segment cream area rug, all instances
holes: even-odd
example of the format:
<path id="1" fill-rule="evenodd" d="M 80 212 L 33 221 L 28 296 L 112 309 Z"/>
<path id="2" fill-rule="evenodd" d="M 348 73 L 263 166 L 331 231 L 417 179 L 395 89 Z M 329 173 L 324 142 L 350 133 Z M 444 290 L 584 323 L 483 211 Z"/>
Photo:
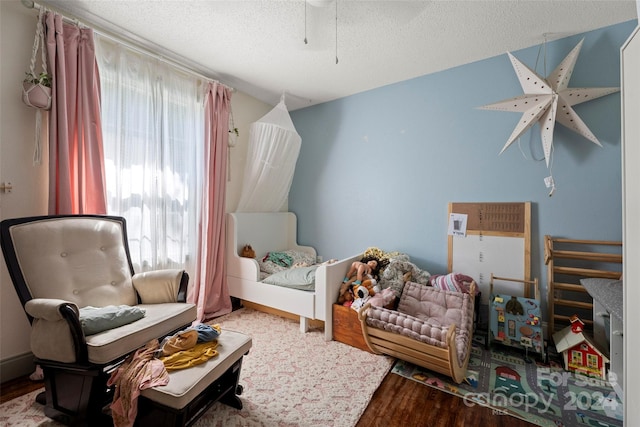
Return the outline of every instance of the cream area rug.
<path id="1" fill-rule="evenodd" d="M 347 427 L 356 425 L 376 389 L 390 369 L 395 359 L 380 355 L 374 355 L 336 341 L 325 342 L 322 329 L 313 329 L 305 334 L 301 334 L 298 322 L 247 308 L 244 308 L 214 320 L 224 328 L 244 333 L 252 336 L 252 348 L 243 361 L 240 382 L 244 387 L 244 392 L 240 397 L 243 402 L 243 410 L 238 410 L 219 403 L 214 404 L 198 421 L 194 427 L 275 426 L 279 427 L 318 426 Z M 42 405 L 35 402 L 36 391 L 0 405 L 0 426 L 51 427 L 61 425 L 44 416 Z"/>

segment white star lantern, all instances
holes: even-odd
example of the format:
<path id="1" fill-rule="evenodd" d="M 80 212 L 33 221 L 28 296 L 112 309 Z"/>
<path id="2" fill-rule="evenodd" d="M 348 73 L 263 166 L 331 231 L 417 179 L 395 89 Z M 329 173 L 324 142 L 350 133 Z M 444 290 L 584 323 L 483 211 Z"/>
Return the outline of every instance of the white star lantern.
<path id="1" fill-rule="evenodd" d="M 525 94 L 517 97 L 484 106 L 477 107 L 483 109 L 516 112 L 523 113 L 519 122 L 506 143 L 500 152 L 504 152 L 513 142 L 536 123 L 540 121 L 541 140 L 547 167 L 548 167 L 552 148 L 554 127 L 556 121 L 588 139 L 597 145 L 602 146 L 598 140 L 576 113 L 572 106 L 613 93 L 618 92 L 620 88 L 569 88 L 568 84 L 584 39 L 578 44 L 546 79 L 541 77 L 508 52 L 509 57 Z"/>

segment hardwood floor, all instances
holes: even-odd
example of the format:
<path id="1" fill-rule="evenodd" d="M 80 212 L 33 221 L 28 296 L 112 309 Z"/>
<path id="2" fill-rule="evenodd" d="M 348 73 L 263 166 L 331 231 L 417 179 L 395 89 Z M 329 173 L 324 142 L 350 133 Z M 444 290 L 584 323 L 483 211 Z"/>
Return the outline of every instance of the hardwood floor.
<path id="1" fill-rule="evenodd" d="M 389 373 L 385 378 L 373 397 L 359 421 L 355 427 L 465 427 L 469 426 L 484 427 L 531 427 L 535 425 L 510 416 L 495 413 L 492 409 L 477 405 L 471 406 L 459 397 L 443 392 L 397 375 Z"/>
<path id="2" fill-rule="evenodd" d="M 38 389 L 44 387 L 44 383 L 41 381 L 31 381 L 27 376 L 22 377 L 0 384 L 0 404 L 8 401 Z"/>
<path id="3" fill-rule="evenodd" d="M 495 413 L 490 409 L 476 405 L 472 407 L 465 404 L 463 400 L 456 396 L 436 390 L 394 374 L 388 374 L 374 395 L 371 401 L 355 427 L 461 427 L 465 426 L 488 427 L 530 427 L 534 425 L 512 417 Z M 0 385 L 0 404 L 43 387 L 43 383 L 31 381 L 26 375 Z"/>

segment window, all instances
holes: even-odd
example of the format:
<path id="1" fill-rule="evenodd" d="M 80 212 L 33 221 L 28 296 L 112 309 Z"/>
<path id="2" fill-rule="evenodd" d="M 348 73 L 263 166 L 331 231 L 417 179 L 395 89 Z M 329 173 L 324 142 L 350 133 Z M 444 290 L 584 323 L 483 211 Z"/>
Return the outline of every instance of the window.
<path id="1" fill-rule="evenodd" d="M 594 354 L 588 354 L 587 357 L 587 366 L 590 368 L 594 369 L 598 369 L 598 356 Z"/>
<path id="2" fill-rule="evenodd" d="M 582 356 L 582 352 L 577 350 L 571 350 L 571 363 L 574 364 L 578 365 L 582 365 L 583 358 Z"/>
<path id="3" fill-rule="evenodd" d="M 202 181 L 204 110 L 202 103 L 202 85 L 199 80 L 161 62 L 100 36 L 96 36 L 96 49 L 101 79 L 103 132 L 108 213 L 126 217 L 130 250 L 136 272 L 160 268 L 184 268 L 193 273 L 198 234 L 197 227 Z"/>

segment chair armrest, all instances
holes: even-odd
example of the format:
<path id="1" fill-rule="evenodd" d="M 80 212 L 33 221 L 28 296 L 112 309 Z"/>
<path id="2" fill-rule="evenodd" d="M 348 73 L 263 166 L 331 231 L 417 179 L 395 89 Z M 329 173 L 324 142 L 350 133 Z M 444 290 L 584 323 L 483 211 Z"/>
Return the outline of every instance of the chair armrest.
<path id="1" fill-rule="evenodd" d="M 69 305 L 75 312 L 77 317 L 79 317 L 79 310 L 75 303 L 64 300 L 57 299 L 37 298 L 36 299 L 32 299 L 27 302 L 24 307 L 26 312 L 35 319 L 41 319 L 49 321 L 56 321 L 65 319 L 60 311 L 60 306 Z"/>
<path id="2" fill-rule="evenodd" d="M 148 304 L 182 302 L 186 301 L 186 289 L 188 281 L 188 275 L 184 270 L 176 269 L 166 269 L 134 274 L 132 279 L 133 285 L 138 294 L 141 303 Z"/>
<path id="3" fill-rule="evenodd" d="M 27 314 L 32 317 L 31 342 L 31 350 L 37 358 L 57 361 L 65 363 L 79 363 L 86 362 L 87 358 L 86 340 L 79 319 L 79 309 L 75 303 L 58 299 L 35 298 L 27 301 L 24 307 Z"/>

